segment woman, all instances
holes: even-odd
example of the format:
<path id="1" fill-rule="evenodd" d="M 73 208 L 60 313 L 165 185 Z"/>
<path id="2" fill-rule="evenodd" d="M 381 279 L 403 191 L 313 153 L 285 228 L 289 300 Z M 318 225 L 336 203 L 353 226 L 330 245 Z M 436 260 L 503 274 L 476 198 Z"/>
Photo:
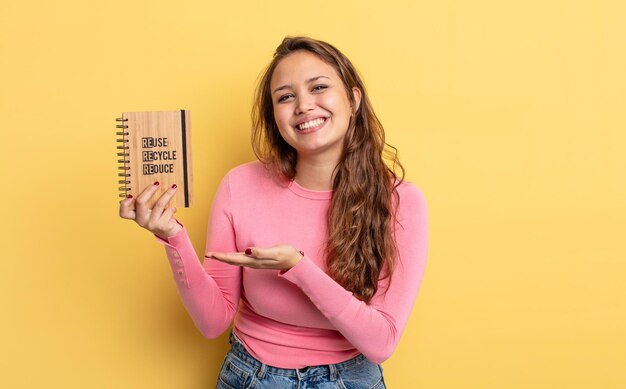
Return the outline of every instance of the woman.
<path id="1" fill-rule="evenodd" d="M 208 227 L 205 260 L 201 265 L 183 225 L 173 217 L 174 209 L 164 207 L 177 189 L 169 188 L 151 210 L 146 204 L 156 191 L 158 183 L 147 188 L 135 199 L 122 200 L 119 216 L 133 220 L 156 235 L 157 240 L 164 244 L 183 303 L 200 331 L 209 338 L 220 336 L 235 320 L 230 339 L 232 346 L 223 363 L 217 386 L 223 388 L 287 388 L 296 387 L 337 388 L 385 388 L 380 364 L 392 354 L 407 322 L 420 285 L 426 261 L 427 231 L 426 204 L 421 191 L 395 174 L 383 161 L 385 146 L 383 129 L 374 113 L 359 75 L 346 57 L 330 44 L 304 37 L 284 38 L 258 85 L 253 113 L 253 148 L 259 160 L 232 169 L 222 181 L 215 196 Z M 390 154 L 394 167 L 401 166 L 394 152 Z"/>

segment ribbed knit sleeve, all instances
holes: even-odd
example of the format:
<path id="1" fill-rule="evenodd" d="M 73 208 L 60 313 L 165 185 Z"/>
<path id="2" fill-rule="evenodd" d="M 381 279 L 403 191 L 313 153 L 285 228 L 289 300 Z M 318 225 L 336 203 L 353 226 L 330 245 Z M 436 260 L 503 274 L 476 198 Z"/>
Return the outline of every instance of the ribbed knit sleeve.
<path id="1" fill-rule="evenodd" d="M 380 281 L 378 291 L 369 304 L 359 300 L 335 281 L 306 256 L 295 266 L 280 276 L 298 286 L 309 298 L 318 309 L 349 342 L 373 363 L 380 363 L 389 358 L 398 344 L 401 335 L 406 325 L 420 286 L 424 271 L 427 257 L 427 208 L 425 199 L 421 191 L 412 185 L 404 185 L 398 209 L 398 221 L 395 226 L 398 251 L 395 268 L 389 288 L 385 289 L 385 281 Z"/>
<path id="2" fill-rule="evenodd" d="M 211 339 L 217 337 L 227 330 L 233 319 L 236 312 L 241 294 L 241 268 L 210 259 L 205 259 L 202 265 L 184 227 L 175 235 L 166 239 L 156 236 L 157 241 L 165 245 L 165 251 L 175 279 L 181 299 L 196 326 L 204 336 Z M 215 195 L 207 230 L 206 251 L 212 251 L 233 252 L 237 251 L 230 207 L 231 201 L 228 174 L 222 181 Z"/>

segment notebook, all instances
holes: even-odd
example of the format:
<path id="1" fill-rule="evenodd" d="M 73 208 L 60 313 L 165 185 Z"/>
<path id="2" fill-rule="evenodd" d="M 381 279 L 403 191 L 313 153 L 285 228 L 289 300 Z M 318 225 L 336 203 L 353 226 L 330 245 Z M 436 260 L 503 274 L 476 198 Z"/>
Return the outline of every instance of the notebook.
<path id="1" fill-rule="evenodd" d="M 175 183 L 179 189 L 167 206 L 190 207 L 193 202 L 193 179 L 191 161 L 191 133 L 190 110 L 171 111 L 124 112 L 121 118 L 116 118 L 118 130 L 117 134 L 119 171 L 120 197 L 126 198 L 131 194 L 135 199 L 148 185 L 152 185 L 156 180 L 160 183 L 159 188 L 148 204 L 151 208 L 161 195 Z"/>

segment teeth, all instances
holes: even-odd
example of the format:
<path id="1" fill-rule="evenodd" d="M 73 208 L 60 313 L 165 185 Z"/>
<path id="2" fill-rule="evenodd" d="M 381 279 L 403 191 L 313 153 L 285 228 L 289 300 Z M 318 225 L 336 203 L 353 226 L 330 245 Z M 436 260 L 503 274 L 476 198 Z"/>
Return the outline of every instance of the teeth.
<path id="1" fill-rule="evenodd" d="M 321 125 L 324 121 L 323 117 L 318 119 L 315 119 L 301 124 L 297 127 L 301 130 L 302 130 Z"/>

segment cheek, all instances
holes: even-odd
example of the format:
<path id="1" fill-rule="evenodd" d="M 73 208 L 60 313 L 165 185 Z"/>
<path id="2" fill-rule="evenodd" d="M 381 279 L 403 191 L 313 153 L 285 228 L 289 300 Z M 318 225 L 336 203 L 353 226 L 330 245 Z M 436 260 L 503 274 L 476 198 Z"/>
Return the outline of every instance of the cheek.
<path id="1" fill-rule="evenodd" d="M 287 125 L 288 116 L 285 111 L 283 108 L 282 110 L 280 106 L 275 106 L 274 111 L 274 119 L 277 124 L 279 128 L 281 128 Z"/>
<path id="2" fill-rule="evenodd" d="M 320 104 L 321 105 L 338 116 L 345 115 L 349 115 L 350 105 L 345 96 L 342 96 L 334 94 L 329 94 L 324 96 Z"/>
<path id="3" fill-rule="evenodd" d="M 282 138 L 286 141 L 288 141 L 290 135 L 289 128 L 290 130 L 289 120 L 290 116 L 285 109 L 279 109 L 282 107 L 278 106 L 278 108 L 274 110 L 274 120 L 278 128 L 278 130 Z"/>
<path id="4" fill-rule="evenodd" d="M 331 94 L 327 94 L 323 96 L 322 95 L 320 101 L 320 105 L 327 107 L 329 109 L 333 110 L 337 110 L 339 101 L 338 96 Z"/>

